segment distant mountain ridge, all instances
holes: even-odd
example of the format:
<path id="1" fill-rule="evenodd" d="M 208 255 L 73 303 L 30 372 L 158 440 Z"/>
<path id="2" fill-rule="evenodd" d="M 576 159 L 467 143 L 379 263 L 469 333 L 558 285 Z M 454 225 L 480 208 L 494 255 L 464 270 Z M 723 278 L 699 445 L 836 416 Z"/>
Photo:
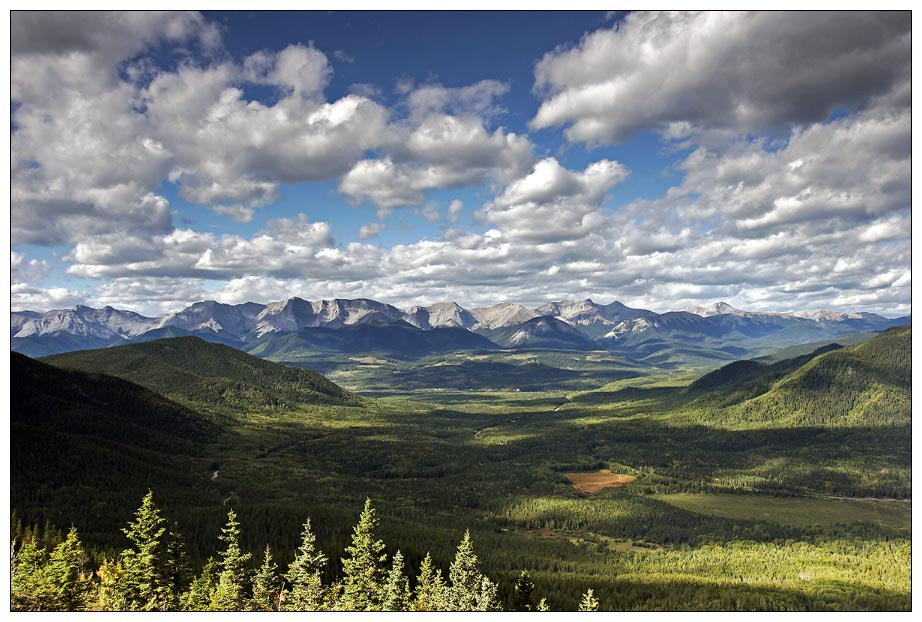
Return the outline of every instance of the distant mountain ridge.
<path id="1" fill-rule="evenodd" d="M 701 358 L 730 359 L 764 342 L 783 346 L 832 338 L 845 333 L 874 332 L 911 322 L 909 317 L 890 319 L 875 314 L 816 311 L 776 313 L 740 311 L 725 302 L 663 313 L 629 307 L 616 301 L 604 306 L 589 299 L 552 301 L 533 309 L 510 303 L 467 309 L 452 301 L 405 309 L 370 299 L 337 299 L 310 301 L 295 297 L 265 304 L 250 302 L 234 305 L 210 301 L 200 301 L 178 312 L 152 318 L 108 306 L 98 309 L 84 306 L 47 312 L 23 311 L 11 312 L 11 349 L 34 357 L 174 336 L 194 336 L 250 351 L 269 340 L 307 329 L 339 330 L 365 324 L 376 326 L 402 323 L 424 331 L 447 327 L 472 332 L 510 348 L 537 347 L 543 348 L 606 349 L 642 359 L 665 349 L 680 347 Z M 538 318 L 551 318 L 565 326 L 558 326 L 545 320 L 535 323 Z M 440 340 L 441 347 L 448 347 L 457 340 Z M 477 348 L 473 340 L 466 346 Z"/>

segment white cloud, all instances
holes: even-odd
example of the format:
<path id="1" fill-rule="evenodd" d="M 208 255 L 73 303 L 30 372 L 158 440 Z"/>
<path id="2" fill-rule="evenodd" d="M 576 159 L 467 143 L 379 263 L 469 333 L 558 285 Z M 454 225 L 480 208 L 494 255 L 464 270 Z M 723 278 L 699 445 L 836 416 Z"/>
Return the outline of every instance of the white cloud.
<path id="1" fill-rule="evenodd" d="M 603 160 L 591 164 L 581 173 L 564 169 L 555 158 L 547 158 L 537 163 L 528 175 L 513 182 L 497 197 L 477 212 L 477 216 L 485 221 L 498 225 L 501 231 L 515 239 L 531 242 L 552 242 L 582 238 L 605 223 L 605 218 L 599 210 L 608 190 L 628 177 L 628 170 L 618 162 Z"/>
<path id="2" fill-rule="evenodd" d="M 235 222 L 247 223 L 252 221 L 255 211 L 253 208 L 246 207 L 240 204 L 234 204 L 232 205 L 214 205 L 209 208 L 214 212 L 224 216 Z"/>
<path id="3" fill-rule="evenodd" d="M 89 292 L 80 290 L 70 290 L 60 287 L 54 287 L 46 288 L 25 283 L 12 283 L 10 297 L 11 311 L 30 310 L 42 312 L 55 309 L 69 308 L 93 299 Z"/>
<path id="4" fill-rule="evenodd" d="M 424 118 L 417 126 L 397 132 L 385 158 L 360 160 L 343 178 L 338 189 L 356 201 L 368 200 L 380 207 L 391 208 L 422 203 L 428 190 L 472 185 L 490 179 L 505 181 L 521 174 L 533 160 L 531 141 L 526 138 L 499 128 L 490 133 L 479 118 L 434 114 Z"/>
<path id="5" fill-rule="evenodd" d="M 413 119 L 422 120 L 434 114 L 438 115 L 446 112 L 461 116 L 474 116 L 489 120 L 506 111 L 495 101 L 508 93 L 510 85 L 494 80 L 484 80 L 464 87 L 446 87 L 439 84 L 420 85 L 414 88 L 410 82 L 401 88 L 408 90 L 407 103 Z"/>
<path id="6" fill-rule="evenodd" d="M 378 236 L 380 232 L 386 229 L 386 224 L 378 222 L 379 223 L 372 223 L 361 226 L 358 235 L 359 239 L 364 240 L 374 238 Z"/>
<path id="7" fill-rule="evenodd" d="M 448 207 L 448 220 L 449 224 L 455 224 L 458 220 L 462 211 L 464 206 L 463 202 L 457 199 L 453 199 Z"/>
<path id="8" fill-rule="evenodd" d="M 822 121 L 837 107 L 864 106 L 870 102 L 905 107 L 909 104 L 903 92 L 909 81 L 911 38 L 909 14 L 898 12 L 707 12 L 696 13 L 674 12 L 632 13 L 614 27 L 586 35 L 576 47 L 549 52 L 535 65 L 536 91 L 545 98 L 531 124 L 533 130 L 564 125 L 568 140 L 593 144 L 623 141 L 645 127 L 687 133 L 691 128 L 759 131 L 781 125 Z"/>

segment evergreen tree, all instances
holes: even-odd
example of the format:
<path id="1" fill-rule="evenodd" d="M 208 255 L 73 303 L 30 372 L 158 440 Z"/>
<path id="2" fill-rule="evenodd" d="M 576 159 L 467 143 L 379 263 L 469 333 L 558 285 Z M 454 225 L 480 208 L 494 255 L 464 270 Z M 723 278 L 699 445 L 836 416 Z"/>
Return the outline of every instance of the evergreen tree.
<path id="1" fill-rule="evenodd" d="M 473 544 L 471 540 L 469 530 L 466 530 L 461 542 L 457 549 L 455 558 L 449 569 L 449 578 L 451 585 L 448 591 L 449 603 L 449 611 L 472 611 L 476 609 L 478 597 L 481 592 L 481 582 L 482 576 L 479 566 L 479 561 L 474 551 Z"/>
<path id="2" fill-rule="evenodd" d="M 445 583 L 440 569 L 434 566 L 431 556 L 428 551 L 421 564 L 415 594 L 411 608 L 415 611 L 445 611 L 447 608 Z"/>
<path id="3" fill-rule="evenodd" d="M 44 584 L 44 570 L 48 560 L 47 550 L 37 547 L 36 540 L 30 533 L 16 553 L 14 544 L 14 552 L 11 562 L 11 609 L 15 611 L 36 611 L 43 610 L 42 603 L 42 596 L 45 591 Z"/>
<path id="4" fill-rule="evenodd" d="M 221 552 L 220 571 L 216 588 L 211 603 L 211 609 L 222 611 L 238 611 L 243 609 L 246 601 L 247 576 L 246 565 L 252 554 L 242 552 L 239 542 L 240 531 L 235 512 L 230 509 L 226 526 L 222 530 L 220 540 L 225 543 L 225 549 Z"/>
<path id="5" fill-rule="evenodd" d="M 584 612 L 593 612 L 598 611 L 599 602 L 593 593 L 593 589 L 589 588 L 582 598 L 579 607 L 579 611 Z"/>
<path id="6" fill-rule="evenodd" d="M 387 576 L 385 584 L 382 605 L 382 609 L 386 611 L 404 611 L 408 610 L 410 599 L 410 593 L 409 580 L 405 577 L 403 569 L 404 565 L 404 559 L 402 553 L 398 550 L 395 554 L 392 562 L 392 566 Z"/>
<path id="7" fill-rule="evenodd" d="M 210 609 L 212 601 L 214 597 L 218 582 L 217 571 L 217 563 L 213 558 L 209 558 L 199 575 L 193 579 L 188 592 L 184 593 L 180 600 L 180 605 L 183 610 L 190 611 L 204 611 Z"/>
<path id="8" fill-rule="evenodd" d="M 518 578 L 514 587 L 513 602 L 513 610 L 518 611 L 534 611 L 533 594 L 535 586 L 527 570 L 523 570 Z"/>
<path id="9" fill-rule="evenodd" d="M 309 517 L 303 526 L 302 541 L 295 558 L 289 566 L 288 571 L 285 576 L 292 588 L 284 594 L 283 609 L 291 611 L 316 611 L 324 609 L 324 589 L 322 583 L 322 570 L 328 559 L 326 555 L 316 547 L 316 537 L 312 531 Z"/>
<path id="10" fill-rule="evenodd" d="M 542 597 L 538 604 L 536 606 L 536 612 L 546 612 L 550 611 L 549 606 L 545 597 Z"/>
<path id="11" fill-rule="evenodd" d="M 480 589 L 476 597 L 474 607 L 474 611 L 500 611 L 501 607 L 499 602 L 497 585 L 491 581 L 488 577 L 482 575 Z"/>
<path id="12" fill-rule="evenodd" d="M 38 606 L 32 610 L 61 611 L 80 611 L 87 608 L 93 588 L 91 574 L 84 568 L 86 557 L 75 528 L 72 528 L 63 542 L 54 548 L 43 567 L 39 565 L 34 576 L 35 582 L 32 587 L 35 588 L 34 596 Z"/>
<path id="13" fill-rule="evenodd" d="M 380 610 L 384 575 L 385 573 L 383 565 L 386 559 L 384 552 L 385 546 L 382 540 L 375 540 L 375 531 L 378 521 L 370 499 L 366 499 L 364 509 L 354 530 L 351 544 L 345 550 L 349 556 L 342 559 L 343 567 L 343 593 L 339 603 L 339 608 L 351 611 L 371 611 Z"/>
<path id="14" fill-rule="evenodd" d="M 126 609 L 146 611 L 166 611 L 175 603 L 172 581 L 168 576 L 169 568 L 166 533 L 166 522 L 153 502 L 153 495 L 150 490 L 144 497 L 133 521 L 123 531 L 134 546 L 122 552 L 120 563 L 123 570 L 115 589 L 120 592 L 119 599 L 123 601 Z"/>
<path id="15" fill-rule="evenodd" d="M 185 590 L 190 581 L 190 570 L 186 554 L 185 542 L 179 529 L 178 523 L 174 522 L 168 533 L 167 550 L 165 569 L 166 579 L 171 591 L 171 597 L 170 610 L 179 608 L 179 597 Z"/>
<path id="16" fill-rule="evenodd" d="M 279 577 L 277 565 L 272 558 L 270 547 L 266 546 L 264 554 L 264 562 L 254 577 L 253 584 L 253 590 L 248 609 L 252 611 L 277 611 L 279 598 L 283 587 L 283 580 Z"/>
<path id="17" fill-rule="evenodd" d="M 99 582 L 94 609 L 105 611 L 123 611 L 128 609 L 128 604 L 124 598 L 124 591 L 120 588 L 124 575 L 124 569 L 119 561 L 105 559 L 96 573 L 99 578 Z"/>

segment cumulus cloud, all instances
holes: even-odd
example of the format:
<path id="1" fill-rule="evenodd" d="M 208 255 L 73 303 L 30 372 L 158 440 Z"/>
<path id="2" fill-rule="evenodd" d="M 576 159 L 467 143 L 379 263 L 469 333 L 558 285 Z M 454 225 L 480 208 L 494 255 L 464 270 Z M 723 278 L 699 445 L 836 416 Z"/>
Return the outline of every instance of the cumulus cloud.
<path id="1" fill-rule="evenodd" d="M 156 128 L 159 139 L 170 146 L 174 156 L 173 179 L 181 184 L 181 192 L 186 199 L 205 205 L 228 202 L 242 202 L 251 207 L 265 204 L 277 198 L 279 183 L 336 178 L 347 171 L 363 152 L 380 144 L 387 133 L 388 112 L 370 99 L 356 95 L 348 95 L 331 103 L 316 100 L 326 65 L 322 53 L 309 49 L 297 49 L 298 58 L 280 79 L 294 90 L 272 106 L 245 99 L 243 90 L 231 85 L 238 69 L 228 65 L 208 68 L 185 67 L 174 73 L 163 74 L 153 81 L 144 93 L 148 117 Z M 290 48 L 285 48 L 273 62 L 280 64 Z M 323 67 L 307 67 L 311 61 Z M 268 76 L 280 72 L 277 66 Z"/>
<path id="2" fill-rule="evenodd" d="M 508 93 L 510 85 L 494 80 L 483 80 L 465 87 L 446 87 L 439 84 L 421 85 L 415 88 L 410 84 L 406 84 L 403 88 L 409 91 L 406 102 L 413 119 L 422 120 L 434 114 L 448 113 L 463 116 L 474 116 L 489 120 L 505 112 L 497 100 Z"/>
<path id="3" fill-rule="evenodd" d="M 338 190 L 356 201 L 368 200 L 380 207 L 391 208 L 422 203 L 428 190 L 464 186 L 482 182 L 488 178 L 504 181 L 522 173 L 533 160 L 533 146 L 527 138 L 499 128 L 489 133 L 480 118 L 469 116 L 463 117 L 441 114 L 432 114 L 412 128 L 401 128 L 385 158 L 360 160 L 343 178 Z"/>
<path id="4" fill-rule="evenodd" d="M 453 199 L 448 207 L 448 220 L 449 224 L 455 224 L 458 220 L 462 211 L 464 206 L 463 202 L 458 199 Z"/>
<path id="5" fill-rule="evenodd" d="M 358 235 L 359 239 L 364 240 L 374 238 L 378 236 L 380 232 L 386 229 L 386 224 L 378 222 L 380 223 L 372 223 L 361 226 Z"/>
<path id="6" fill-rule="evenodd" d="M 27 278 L 36 279 L 40 279 L 47 275 L 50 268 L 48 262 L 43 260 L 33 259 L 26 261 L 26 254 L 10 250 L 10 257 L 11 279 L 14 281 L 19 281 Z"/>
<path id="7" fill-rule="evenodd" d="M 838 107 L 861 107 L 873 102 L 905 106 L 910 73 L 911 28 L 907 13 L 894 12 L 713 12 L 691 13 L 657 12 L 629 14 L 619 25 L 586 35 L 577 46 L 549 51 L 535 66 L 535 89 L 544 99 L 530 126 L 535 129 L 565 125 L 569 141 L 591 144 L 621 142 L 643 128 L 664 129 L 686 133 L 695 127 L 755 132 L 783 125 L 821 121 Z"/>
<path id="8" fill-rule="evenodd" d="M 599 210 L 608 190 L 628 177 L 628 170 L 616 161 L 602 160 L 591 164 L 581 173 L 565 169 L 555 158 L 546 158 L 536 164 L 530 173 L 508 185 L 502 193 L 476 213 L 484 221 L 498 225 L 501 231 L 512 238 L 532 242 L 549 242 L 581 238 L 604 223 L 605 218 Z"/>
<path id="9" fill-rule="evenodd" d="M 11 311 L 29 310 L 43 312 L 54 309 L 68 308 L 94 300 L 92 294 L 85 290 L 71 290 L 61 287 L 43 287 L 26 283 L 12 283 L 10 297 Z"/>

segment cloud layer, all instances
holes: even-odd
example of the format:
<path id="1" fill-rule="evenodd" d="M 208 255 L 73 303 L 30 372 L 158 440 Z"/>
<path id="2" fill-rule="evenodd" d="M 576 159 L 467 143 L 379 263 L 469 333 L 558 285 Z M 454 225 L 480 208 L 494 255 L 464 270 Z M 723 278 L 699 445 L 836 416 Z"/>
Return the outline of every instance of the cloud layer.
<path id="1" fill-rule="evenodd" d="M 11 230 L 12 307 L 41 309 L 83 303 L 108 304 L 159 314 L 207 297 L 231 303 L 303 297 L 372 297 L 403 306 L 453 299 L 470 306 L 590 297 L 661 310 L 726 299 L 739 308 L 778 310 L 821 308 L 909 313 L 911 296 L 911 111 L 909 19 L 903 13 L 636 13 L 610 28 L 587 34 L 578 44 L 549 51 L 534 66 L 534 93 L 539 97 L 529 129 L 502 126 L 511 82 L 486 78 L 464 86 L 402 81 L 390 101 L 380 96 L 385 85 L 356 85 L 342 98 L 326 96 L 333 70 L 327 53 L 303 42 L 232 58 L 218 29 L 197 13 L 15 13 L 12 39 Z M 199 229 L 185 222 L 164 196 L 163 184 L 175 184 L 182 197 L 232 222 L 251 223 L 258 212 L 269 216 L 288 183 L 330 183 L 333 199 L 379 210 L 355 229 L 356 243 L 323 219 L 287 214 L 241 233 Z M 615 158 L 598 146 L 629 140 L 640 130 L 656 130 L 662 142 L 661 164 L 679 178 L 673 185 L 644 200 L 621 194 L 643 169 L 626 148 Z M 441 233 L 388 246 L 378 243 L 398 230 L 388 215 L 408 205 Z M 474 188 L 481 200 L 431 202 L 434 190 Z M 562 131 L 570 148 L 553 150 L 537 142 L 537 133 Z M 36 258 L 35 248 L 64 246 L 63 262 Z M 172 62 L 158 64 L 150 51 L 167 43 Z M 59 285 L 64 274 L 91 282 L 71 289 Z M 474 215 L 474 226 L 463 225 L 465 211 Z M 254 86 L 272 93 L 256 100 Z"/>
<path id="2" fill-rule="evenodd" d="M 645 128 L 687 131 L 691 128 L 758 132 L 778 126 L 822 121 L 838 107 L 861 107 L 876 99 L 890 99 L 895 106 L 909 105 L 911 26 L 908 14 L 900 12 L 844 12 L 712 12 L 690 13 L 657 12 L 632 14 L 613 28 L 588 34 L 576 47 L 549 52 L 536 64 L 536 90 L 545 98 L 531 124 L 533 129 L 564 126 L 569 141 L 592 144 L 624 141 Z"/>

